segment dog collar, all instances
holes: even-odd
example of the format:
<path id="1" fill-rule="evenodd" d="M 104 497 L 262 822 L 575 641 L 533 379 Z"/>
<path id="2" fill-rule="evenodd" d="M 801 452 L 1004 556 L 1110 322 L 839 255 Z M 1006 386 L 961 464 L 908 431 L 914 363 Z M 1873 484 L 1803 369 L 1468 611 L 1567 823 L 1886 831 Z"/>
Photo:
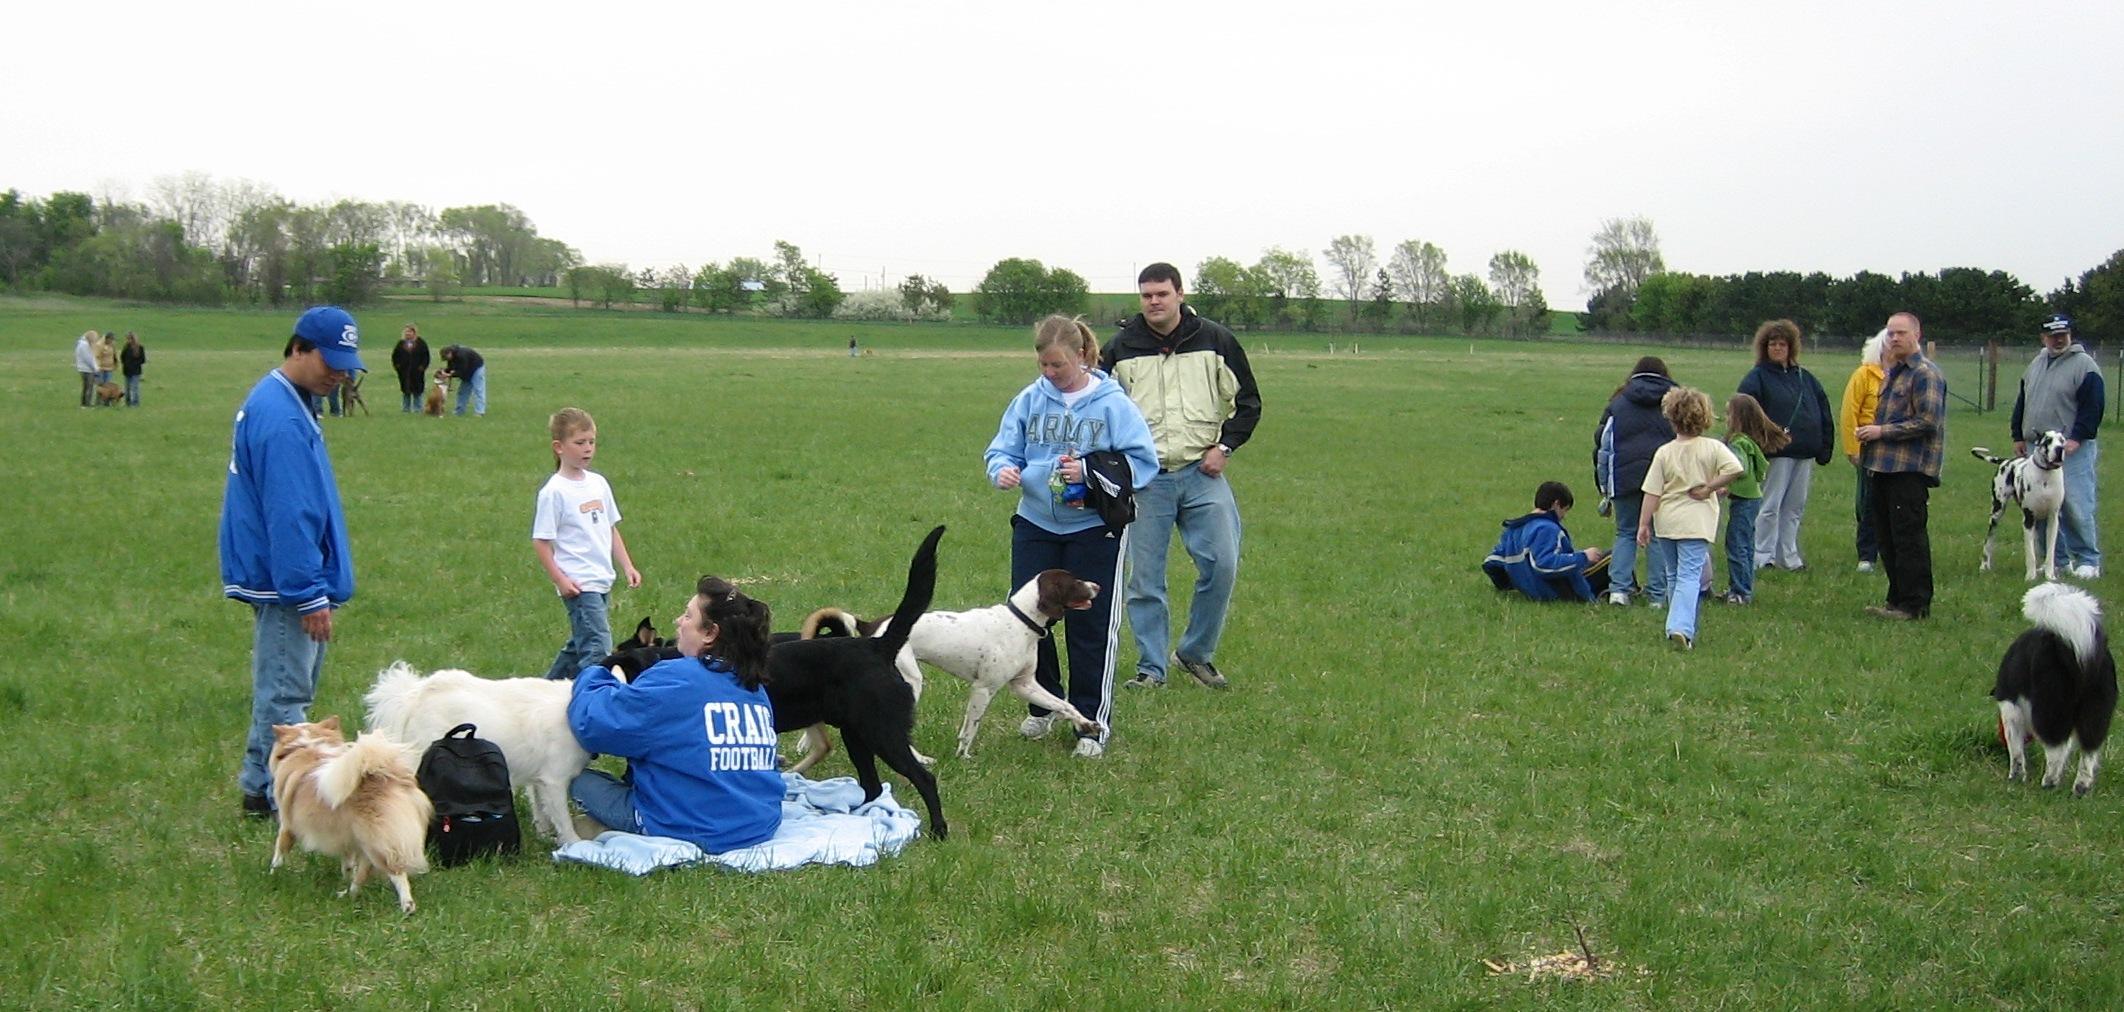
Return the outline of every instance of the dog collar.
<path id="1" fill-rule="evenodd" d="M 1043 638 L 1047 637 L 1052 627 L 1052 623 L 1045 625 L 1040 624 L 1017 608 L 1013 602 L 1006 600 L 1005 604 L 1011 614 L 1039 636 Z"/>
<path id="2" fill-rule="evenodd" d="M 2044 471 L 2055 470 L 2062 467 L 2062 456 L 2057 464 L 2046 465 L 2041 458 L 2033 457 L 2028 457 L 2030 461 L 2036 469 Z"/>

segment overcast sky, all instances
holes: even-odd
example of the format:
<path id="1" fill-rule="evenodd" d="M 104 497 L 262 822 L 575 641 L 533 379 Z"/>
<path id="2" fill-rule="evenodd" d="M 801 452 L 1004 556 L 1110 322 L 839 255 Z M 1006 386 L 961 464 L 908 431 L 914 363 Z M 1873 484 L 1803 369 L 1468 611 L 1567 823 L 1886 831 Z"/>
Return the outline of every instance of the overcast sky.
<path id="1" fill-rule="evenodd" d="M 1139 266 L 1168 259 L 1188 274 L 1208 255 L 1251 262 L 1272 245 L 1313 254 L 1327 282 L 1324 248 L 1339 233 L 1372 235 L 1383 258 L 1406 238 L 1441 244 L 1454 272 L 1485 274 L 1492 253 L 1515 248 L 1534 258 L 1553 306 L 1582 306 L 1585 246 L 1603 218 L 1641 214 L 1655 221 L 1669 269 L 1699 272 L 2006 269 L 2044 293 L 2124 247 L 2124 4 L 2047 2 L 1551 3 L 1123 3 L 403 4 L 34 4 L 7 15 L 8 98 L 0 103 L 0 184 L 39 197 L 61 189 L 146 199 L 156 178 L 192 171 L 265 184 L 302 203 L 349 197 L 448 206 L 508 202 L 592 261 L 655 266 L 770 254 L 774 239 L 793 241 L 852 290 L 922 272 L 963 292 L 997 259 L 1019 255 L 1074 269 L 1101 291 L 1131 290 Z"/>

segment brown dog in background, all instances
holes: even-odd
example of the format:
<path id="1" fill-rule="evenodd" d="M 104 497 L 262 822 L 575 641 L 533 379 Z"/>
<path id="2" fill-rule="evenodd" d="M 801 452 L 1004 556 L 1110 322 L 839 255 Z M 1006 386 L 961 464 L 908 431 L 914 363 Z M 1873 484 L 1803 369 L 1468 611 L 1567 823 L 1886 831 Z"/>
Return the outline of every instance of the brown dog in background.
<path id="1" fill-rule="evenodd" d="M 270 868 L 277 871 L 295 842 L 307 850 L 340 857 L 350 879 L 341 896 L 354 895 L 373 872 L 381 872 L 394 886 L 403 913 L 416 910 L 408 877 L 428 870 L 424 849 L 426 831 L 433 813 L 432 804 L 418 786 L 404 745 L 381 734 L 365 733 L 352 745 L 345 742 L 337 715 L 320 722 L 273 726 L 275 738 L 269 760 L 279 821 Z"/>
<path id="2" fill-rule="evenodd" d="M 119 403 L 124 400 L 125 395 L 124 388 L 116 383 L 108 382 L 102 382 L 96 386 L 96 396 L 100 406 L 107 406 Z"/>
<path id="3" fill-rule="evenodd" d="M 445 405 L 447 394 L 447 379 L 442 371 L 437 371 L 434 378 L 424 397 L 423 406 L 423 415 L 441 417 L 445 415 Z"/>

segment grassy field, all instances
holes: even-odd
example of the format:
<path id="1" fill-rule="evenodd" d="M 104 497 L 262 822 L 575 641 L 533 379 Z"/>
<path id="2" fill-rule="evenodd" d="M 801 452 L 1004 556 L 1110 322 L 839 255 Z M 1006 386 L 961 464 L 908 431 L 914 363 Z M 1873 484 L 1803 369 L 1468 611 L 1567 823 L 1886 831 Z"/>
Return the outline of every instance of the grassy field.
<path id="1" fill-rule="evenodd" d="M 1938 598 L 1933 621 L 1885 626 L 1860 615 L 1883 585 L 1850 567 L 1851 472 L 1840 463 L 1820 471 L 1803 536 L 1808 571 L 1764 573 L 1753 608 L 1707 607 L 1695 653 L 1667 650 L 1653 610 L 1536 605 L 1495 595 L 1476 567 L 1498 528 L 1546 477 L 1577 487 L 1579 541 L 1606 544 L 1587 473 L 1590 429 L 1640 347 L 1369 337 L 1361 355 L 1325 354 L 1326 337 L 1250 336 L 1266 410 L 1257 438 L 1234 461 L 1248 554 L 1219 664 L 1234 681 L 1225 694 L 1185 685 L 1117 700 L 1112 751 L 1096 761 L 1014 735 L 1016 708 L 999 704 L 969 761 L 942 758 L 936 771 L 955 833 L 866 870 L 818 869 L 760 877 L 690 869 L 638 881 L 529 856 L 419 877 L 420 912 L 402 918 L 384 889 L 339 901 L 336 863 L 311 857 L 269 876 L 270 826 L 238 818 L 234 778 L 248 706 L 248 614 L 218 595 L 215 535 L 231 411 L 278 354 L 292 315 L 0 298 L 0 404 L 9 474 L 52 508 L 13 511 L 0 535 L 0 773 L 12 830 L 0 843 L 0 963 L 12 1007 L 1068 1007 L 2115 1008 L 2124 1003 L 2123 785 L 2112 772 L 2087 799 L 2005 783 L 1986 692 L 1998 656 L 2018 629 L 2019 572 L 1977 573 L 1986 477 L 1960 447 L 2004 442 L 2004 415 L 1953 415 L 1947 480 L 1932 499 Z M 1006 399 L 1036 373 L 1027 333 L 972 327 L 864 327 L 868 358 L 845 358 L 847 326 L 444 304 L 363 313 L 374 366 L 404 322 L 487 355 L 491 409 L 485 420 L 401 417 L 386 373 L 370 385 L 376 416 L 325 420 L 352 530 L 359 594 L 341 614 L 315 713 L 359 719 L 359 695 L 392 659 L 500 676 L 542 673 L 565 633 L 564 618 L 526 543 L 532 493 L 550 470 L 543 420 L 566 403 L 592 411 L 645 587 L 616 596 L 614 626 L 674 615 L 700 572 L 743 578 L 786 619 L 831 602 L 871 615 L 890 608 L 920 534 L 945 522 L 938 607 L 987 605 L 1006 591 L 1008 495 L 984 486 L 979 457 Z M 151 354 L 141 409 L 80 411 L 70 343 L 88 327 L 139 331 Z M 1577 930 L 1617 976 L 1589 983 L 1533 982 L 1484 967 L 1576 947 Z M 917 745 L 946 757 L 966 687 L 937 676 L 922 701 Z M 1725 394 L 1748 364 L 1732 350 L 1665 350 L 1677 378 Z M 1848 371 L 1841 358 L 1811 363 L 1833 391 Z"/>

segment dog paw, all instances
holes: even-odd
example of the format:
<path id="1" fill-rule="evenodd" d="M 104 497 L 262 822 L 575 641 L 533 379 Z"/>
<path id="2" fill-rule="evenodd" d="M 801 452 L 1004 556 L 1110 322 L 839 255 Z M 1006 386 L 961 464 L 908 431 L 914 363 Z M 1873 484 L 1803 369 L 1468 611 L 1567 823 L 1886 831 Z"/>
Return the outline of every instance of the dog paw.
<path id="1" fill-rule="evenodd" d="M 2076 783 L 2073 788 L 2074 797 L 2084 797 L 2091 792 L 2092 787 L 2092 783 Z"/>

